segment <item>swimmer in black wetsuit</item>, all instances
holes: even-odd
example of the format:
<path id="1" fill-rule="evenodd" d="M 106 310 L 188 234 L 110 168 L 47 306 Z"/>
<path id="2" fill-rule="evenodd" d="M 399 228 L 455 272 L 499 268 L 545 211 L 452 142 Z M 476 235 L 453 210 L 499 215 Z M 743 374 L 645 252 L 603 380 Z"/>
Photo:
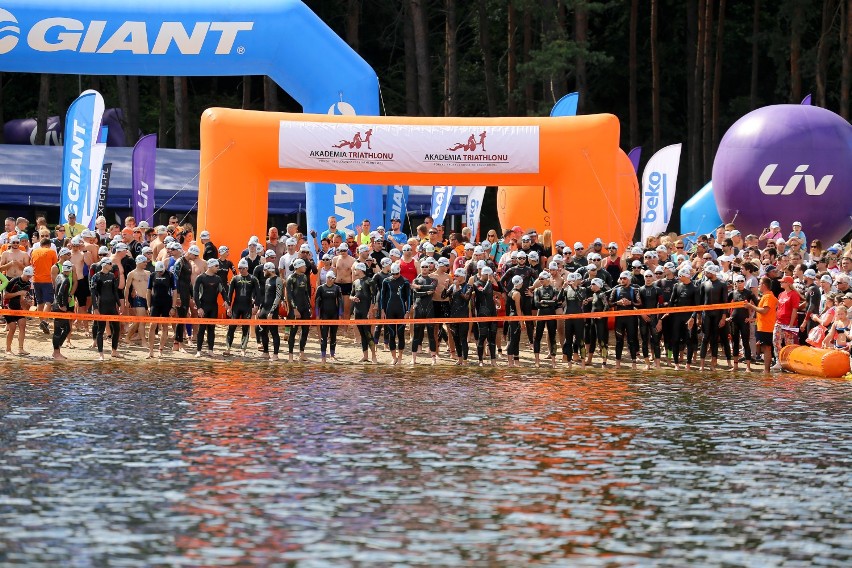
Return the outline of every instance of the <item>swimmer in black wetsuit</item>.
<path id="1" fill-rule="evenodd" d="M 565 319 L 565 335 L 562 348 L 563 356 L 563 361 L 568 361 L 569 369 L 574 361 L 579 362 L 585 369 L 585 350 L 584 335 L 585 319 Z M 578 272 L 570 272 L 566 278 L 567 286 L 563 289 L 560 299 L 564 314 L 583 314 L 583 302 L 586 296 L 586 289 L 580 288 L 582 277 Z"/>
<path id="2" fill-rule="evenodd" d="M 241 259 L 238 263 L 239 274 L 231 279 L 228 290 L 226 305 L 227 315 L 233 319 L 252 319 L 257 312 L 257 302 L 260 292 L 260 287 L 256 278 L 249 274 L 249 264 L 245 259 Z M 233 342 L 237 325 L 229 325 L 226 337 L 226 346 L 225 357 L 230 356 L 231 346 Z M 242 325 L 241 346 L 242 354 L 245 358 L 248 342 L 250 325 Z"/>
<path id="3" fill-rule="evenodd" d="M 555 315 L 559 302 L 560 293 L 552 284 L 552 277 L 549 271 L 542 271 L 539 276 L 541 284 L 534 292 L 533 301 L 533 307 L 538 310 L 538 315 Z M 536 322 L 536 326 L 533 347 L 536 367 L 540 367 L 540 360 L 541 344 L 545 328 L 547 328 L 549 347 L 549 357 L 551 361 L 551 366 L 555 368 L 556 340 L 556 319 L 552 320 L 540 320 Z"/>
<path id="4" fill-rule="evenodd" d="M 523 289 L 524 279 L 522 275 L 514 275 L 511 280 L 512 288 L 507 295 L 506 312 L 506 316 L 518 316 L 523 314 L 522 299 L 523 295 L 521 291 Z M 519 359 L 519 347 L 521 335 L 521 322 L 517 321 L 510 321 L 508 324 L 508 333 L 507 358 L 509 367 L 514 367 Z"/>
<path id="5" fill-rule="evenodd" d="M 381 318 L 386 319 L 402 319 L 408 317 L 411 299 L 411 292 L 409 282 L 400 274 L 401 268 L 398 261 L 391 265 L 390 276 L 383 281 L 379 299 L 379 304 L 381 311 Z M 405 346 L 405 325 L 391 324 L 385 326 L 385 335 L 388 340 L 394 366 L 400 364 Z"/>
<path id="6" fill-rule="evenodd" d="M 640 315 L 638 322 L 643 356 L 646 364 L 646 369 L 651 370 L 649 354 L 653 353 L 656 368 L 660 368 L 661 348 L 660 333 L 662 329 L 662 324 L 659 315 Z M 663 306 L 663 297 L 661 289 L 655 282 L 653 272 L 646 270 L 643 274 L 644 283 L 637 291 L 641 309 L 655 309 Z"/>
<path id="7" fill-rule="evenodd" d="M 422 260 L 420 267 L 421 273 L 411 284 L 412 294 L 414 300 L 412 314 L 414 320 L 434 317 L 434 311 L 433 294 L 437 285 L 437 281 L 429 276 L 432 267 L 435 262 L 431 257 L 427 257 Z M 433 366 L 437 363 L 435 328 L 433 324 L 415 324 L 413 334 L 411 350 L 412 354 L 411 364 L 415 365 L 418 351 L 423 341 L 424 330 L 428 338 L 428 344 Z"/>
<path id="8" fill-rule="evenodd" d="M 155 263 L 155 271 L 149 278 L 147 296 L 150 316 L 165 318 L 173 314 L 175 310 L 173 306 L 176 295 L 176 285 L 173 274 L 165 269 L 165 262 L 159 261 Z M 153 358 L 153 350 L 158 326 L 160 331 L 160 346 L 159 351 L 162 358 L 163 348 L 168 342 L 169 325 L 152 324 L 149 335 L 149 359 Z"/>
<path id="9" fill-rule="evenodd" d="M 493 275 L 493 271 L 488 265 L 480 270 L 478 275 L 471 277 L 470 284 L 473 290 L 474 308 L 474 317 L 496 317 L 495 291 L 502 291 L 500 284 Z M 484 322 L 478 323 L 477 352 L 480 366 L 484 366 L 484 349 L 487 341 L 489 351 L 491 367 L 496 365 L 496 334 L 497 326 L 496 322 Z"/>
<path id="10" fill-rule="evenodd" d="M 464 268 L 457 268 L 454 273 L 455 277 L 452 284 L 442 292 L 442 296 L 450 298 L 449 314 L 450 318 L 468 318 L 469 314 L 472 289 L 466 282 L 466 272 Z M 466 322 L 452 323 L 450 328 L 456 350 L 457 360 L 456 365 L 466 365 L 469 353 L 469 347 L 467 338 L 470 325 Z"/>
<path id="11" fill-rule="evenodd" d="M 226 293 L 218 274 L 219 260 L 211 257 L 207 262 L 207 271 L 196 278 L 193 290 L 193 297 L 199 318 L 218 318 L 218 299 L 221 295 L 223 302 L 227 303 Z M 208 357 L 213 357 L 215 338 L 215 324 L 204 324 L 199 326 L 196 338 L 196 359 L 201 357 L 205 333 L 207 338 Z"/>
<path id="12" fill-rule="evenodd" d="M 366 264 L 358 262 L 353 265 L 353 276 L 352 291 L 350 295 L 350 299 L 355 320 L 362 320 L 374 317 L 376 308 L 375 299 L 377 295 L 374 277 L 368 277 Z M 372 352 L 372 362 L 377 364 L 376 347 L 371 330 L 369 325 L 358 325 L 357 329 L 360 337 L 363 356 L 360 362 L 368 362 L 368 351 Z"/>
<path id="13" fill-rule="evenodd" d="M 728 338 L 728 314 L 723 310 L 705 310 L 699 319 L 704 334 L 700 350 L 700 370 L 704 371 L 707 352 L 709 345 L 711 356 L 710 370 L 716 370 L 719 343 L 721 342 L 729 366 L 731 361 L 731 350 Z M 721 270 L 716 264 L 706 263 L 704 269 L 706 279 L 699 288 L 699 305 L 724 304 L 727 300 L 728 293 L 726 283 L 717 277 Z"/>
<path id="14" fill-rule="evenodd" d="M 69 312 L 69 302 L 72 298 L 70 293 L 71 287 L 71 279 L 73 267 L 71 262 L 66 260 L 62 263 L 60 272 L 56 277 L 54 281 L 54 301 L 52 310 L 58 312 Z M 71 331 L 71 325 L 70 320 L 57 318 L 54 321 L 54 331 L 52 339 L 53 349 L 53 358 L 59 360 L 64 360 L 68 358 L 61 354 L 60 348 L 67 338 Z"/>
<path id="15" fill-rule="evenodd" d="M 101 271 L 94 275 L 92 279 L 92 296 L 93 314 L 98 315 L 119 315 L 119 299 L 118 280 L 115 276 L 111 259 L 107 257 L 101 261 Z M 103 337 L 106 327 L 106 321 L 95 321 L 95 338 L 100 360 L 104 361 L 103 348 Z M 112 352 L 112 357 L 121 358 L 117 352 L 120 336 L 120 324 L 116 321 L 110 321 Z"/>
<path id="16" fill-rule="evenodd" d="M 288 279 L 286 285 L 286 295 L 289 307 L 288 320 L 310 320 L 312 316 L 311 305 L 311 291 L 310 282 L 306 273 L 308 264 L 301 258 L 297 258 L 292 264 L 293 272 Z M 294 349 L 297 332 L 301 333 L 299 347 L 299 357 L 302 362 L 307 360 L 304 352 L 311 326 L 305 325 L 292 327 L 288 339 L 289 361 L 293 362 Z"/>
<path id="17" fill-rule="evenodd" d="M 274 321 L 279 319 L 279 308 L 284 296 L 284 283 L 273 262 L 267 262 L 263 264 L 264 282 L 259 299 L 259 305 L 258 320 L 265 323 L 260 325 L 258 329 L 264 358 L 270 359 L 269 350 L 269 337 L 272 336 L 273 349 L 272 360 L 277 362 L 280 346 L 280 338 L 278 324 Z"/>
<path id="18" fill-rule="evenodd" d="M 682 344 L 686 343 L 687 353 L 686 370 L 690 369 L 696 345 L 695 323 L 696 317 L 695 312 L 678 312 L 664 315 L 665 319 L 672 318 L 672 342 L 674 369 L 679 370 L 680 356 Z M 690 269 L 681 269 L 678 274 L 680 281 L 674 286 L 669 303 L 672 307 L 696 306 L 699 301 L 697 288 L 692 280 Z"/>
<path id="19" fill-rule="evenodd" d="M 606 317 L 595 317 L 586 319 L 586 327 L 584 331 L 587 353 L 585 364 L 590 366 L 595 347 L 598 346 L 601 354 L 603 367 L 607 367 L 608 351 L 608 331 Z M 599 278 L 593 278 L 589 283 L 587 297 L 583 300 L 584 312 L 593 313 L 605 312 L 609 310 L 608 294 L 603 290 L 604 284 L 603 280 Z"/>
<path id="20" fill-rule="evenodd" d="M 334 271 L 327 271 L 325 284 L 317 287 L 315 303 L 319 320 L 339 320 L 343 301 L 343 293 L 341 287 L 335 283 L 336 275 Z M 320 325 L 321 343 L 321 360 L 324 364 L 327 359 L 327 351 L 331 360 L 336 362 L 335 356 L 338 325 Z"/>
<path id="21" fill-rule="evenodd" d="M 633 368 L 635 370 L 639 347 L 637 335 L 637 316 L 622 316 L 615 319 L 616 349 L 616 369 L 620 368 L 624 344 L 626 340 Z M 610 291 L 609 303 L 619 312 L 629 312 L 634 310 L 640 305 L 635 289 L 632 284 L 632 277 L 629 272 L 625 271 L 620 274 L 619 284 Z"/>

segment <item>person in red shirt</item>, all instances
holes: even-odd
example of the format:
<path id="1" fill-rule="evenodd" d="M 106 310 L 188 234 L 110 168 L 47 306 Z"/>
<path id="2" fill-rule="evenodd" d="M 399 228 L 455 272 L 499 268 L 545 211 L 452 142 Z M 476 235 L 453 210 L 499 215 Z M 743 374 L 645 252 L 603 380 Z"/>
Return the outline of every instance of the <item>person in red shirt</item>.
<path id="1" fill-rule="evenodd" d="M 776 312 L 776 321 L 773 333 L 773 345 L 776 350 L 776 357 L 779 350 L 786 344 L 798 344 L 798 333 L 790 330 L 797 327 L 797 309 L 802 300 L 800 294 L 793 289 L 794 279 L 790 276 L 785 276 L 780 280 L 782 291 L 778 298 L 778 304 Z"/>

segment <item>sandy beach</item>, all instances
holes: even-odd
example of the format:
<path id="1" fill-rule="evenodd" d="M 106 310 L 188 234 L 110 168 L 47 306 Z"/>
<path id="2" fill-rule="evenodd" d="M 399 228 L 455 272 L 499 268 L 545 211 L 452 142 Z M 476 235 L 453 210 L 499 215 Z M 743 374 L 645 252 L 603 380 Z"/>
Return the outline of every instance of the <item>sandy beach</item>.
<path id="1" fill-rule="evenodd" d="M 18 355 L 17 335 L 12 344 L 12 354 L 3 351 L 2 360 L 52 360 L 53 349 L 51 341 L 53 325 L 50 321 L 51 334 L 44 334 L 39 328 L 37 319 L 31 319 L 27 325 L 27 335 L 25 346 L 28 355 Z M 230 361 L 245 361 L 264 362 L 263 354 L 254 338 L 250 337 L 245 358 L 241 354 L 240 345 L 241 330 L 237 330 L 230 357 L 224 357 L 226 326 L 217 326 L 213 359 L 226 363 Z M 70 362 L 99 362 L 97 350 L 93 346 L 92 337 L 74 329 L 71 335 L 70 348 L 67 341 L 61 352 Z M 342 365 L 361 362 L 362 356 L 360 341 L 351 339 L 356 329 L 349 327 L 341 327 L 337 338 L 336 360 L 327 363 Z M 172 352 L 173 334 L 170 330 L 169 341 L 161 355 L 158 349 L 159 340 L 155 344 L 154 355 L 155 359 L 163 358 L 171 360 L 195 360 L 195 336 L 185 344 L 186 351 Z M 118 351 L 122 361 L 148 361 L 148 345 L 121 342 Z M 309 364 L 321 364 L 319 327 L 312 327 L 305 352 Z M 532 349 L 524 337 L 521 341 L 521 365 L 528 367 L 534 364 Z M 437 364 L 443 366 L 456 366 L 456 359 L 450 357 L 446 343 L 442 342 Z M 377 360 L 379 365 L 391 365 L 391 355 L 383 345 L 378 345 Z M 279 355 L 279 363 L 287 362 L 288 354 L 283 325 L 280 330 L 282 340 Z M 418 365 L 432 365 L 425 340 L 418 357 Z M 406 349 L 402 365 L 407 366 L 410 362 L 411 329 L 406 332 Z M 475 342 L 471 341 L 468 365 L 478 365 Z M 110 361 L 110 341 L 105 337 L 104 344 L 105 361 Z M 498 355 L 498 365 L 506 367 L 505 355 Z M 600 359 L 595 356 L 593 366 L 600 368 Z M 542 366 L 549 366 L 549 361 L 542 357 Z M 294 358 L 298 360 L 298 339 Z M 567 364 L 559 362 L 558 367 L 568 368 Z M 211 362 L 211 357 L 203 356 L 202 360 Z M 611 357 L 608 367 L 615 367 Z M 6 334 L 4 324 L 2 336 L 5 340 Z M 629 369 L 629 359 L 625 357 L 626 365 Z M 543 352 L 547 343 L 543 340 Z M 610 353 L 614 350 L 611 342 Z M 203 353 L 207 353 L 206 344 Z"/>

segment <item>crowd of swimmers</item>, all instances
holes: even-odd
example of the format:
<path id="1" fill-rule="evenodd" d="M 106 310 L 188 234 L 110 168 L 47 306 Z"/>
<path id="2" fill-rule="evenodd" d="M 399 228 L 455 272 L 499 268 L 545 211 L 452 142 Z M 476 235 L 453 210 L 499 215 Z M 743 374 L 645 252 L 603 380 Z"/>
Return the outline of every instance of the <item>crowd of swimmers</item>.
<path id="1" fill-rule="evenodd" d="M 255 349 L 266 359 L 277 360 L 285 340 L 288 361 L 303 360 L 312 328 L 318 327 L 321 361 L 335 361 L 339 334 L 360 344 L 363 362 L 378 362 L 377 349 L 389 351 L 393 365 L 401 364 L 407 349 L 414 365 L 420 356 L 434 363 L 443 355 L 462 365 L 518 365 L 523 351 L 531 348 L 534 364 L 632 366 L 717 369 L 720 350 L 729 370 L 750 369 L 756 361 L 768 372 L 783 344 L 803 344 L 849 350 L 852 261 L 851 247 L 807 240 L 800 223 L 794 223 L 786 237 L 776 221 L 759 234 L 742 235 L 732 224 L 707 235 L 661 235 L 623 249 L 615 242 L 570 243 L 517 226 L 502 231 L 489 230 L 478 244 L 467 229 L 449 235 L 428 216 L 411 237 L 400 231 L 401 219 L 393 219 L 389 230 L 364 220 L 353 233 L 338 229 L 334 216 L 323 233 L 302 234 L 292 222 L 282 234 L 273 226 L 264 239 L 252 237 L 241 252 L 212 244 L 214 236 L 171 218 L 168 225 L 152 227 L 129 216 L 122 227 L 97 219 L 94 231 L 78 225 L 73 217 L 52 229 L 40 218 L 30 239 L 27 219 L 7 218 L 0 240 L 0 286 L 4 309 L 31 309 L 42 333 L 52 334 L 54 357 L 63 360 L 62 348 L 71 345 L 72 327 L 104 359 L 104 342 L 108 339 L 115 358 L 123 341 L 147 346 L 149 355 L 194 351 L 197 357 L 215 356 L 216 325 L 122 323 L 51 318 L 47 312 L 189 318 L 253 319 L 256 325 L 228 325 L 222 357 L 247 356 Z M 6 315 L 6 353 L 10 355 L 17 335 L 18 355 L 26 355 L 27 316 Z M 411 319 L 409 324 L 373 325 L 366 319 Z M 614 349 L 610 349 L 608 318 L 590 316 L 604 313 L 614 316 Z M 744 307 L 705 310 L 704 306 L 744 301 Z M 555 316 L 529 321 L 502 321 L 505 316 Z M 676 310 L 648 314 L 634 310 L 672 308 Z M 233 350 L 237 327 L 241 327 L 239 345 Z M 444 323 L 417 323 L 432 317 Z M 354 320 L 352 326 L 339 326 L 340 320 Z M 303 323 L 316 318 L 320 326 Z"/>

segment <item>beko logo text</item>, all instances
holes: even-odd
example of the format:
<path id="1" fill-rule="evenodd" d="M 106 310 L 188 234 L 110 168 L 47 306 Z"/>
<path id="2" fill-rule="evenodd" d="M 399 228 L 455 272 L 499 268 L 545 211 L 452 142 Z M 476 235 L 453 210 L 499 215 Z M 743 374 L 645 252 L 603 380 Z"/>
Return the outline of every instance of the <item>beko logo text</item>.
<path id="1" fill-rule="evenodd" d="M 805 175 L 810 166 L 807 164 L 800 165 L 795 169 L 795 173 L 783 185 L 769 183 L 772 176 L 779 164 L 769 164 L 764 169 L 759 178 L 759 185 L 761 192 L 767 195 L 790 195 L 795 191 L 802 179 L 804 179 L 805 193 L 808 195 L 818 196 L 824 194 L 833 178 L 833 175 L 824 175 L 817 184 L 815 176 L 809 174 Z"/>
<path id="2" fill-rule="evenodd" d="M 124 51 L 140 55 L 165 55 L 172 45 L 183 55 L 199 55 L 209 36 L 218 37 L 214 53 L 218 55 L 227 55 L 233 52 L 238 33 L 253 30 L 254 22 L 193 22 L 190 30 L 181 22 L 163 22 L 149 30 L 149 23 L 142 21 L 124 21 L 114 32 L 105 33 L 109 21 L 93 20 L 87 23 L 72 18 L 56 17 L 41 20 L 35 23 L 27 34 L 27 43 L 32 50 L 43 52 L 69 51 L 83 53 L 107 54 Z M 17 20 L 7 11 L 0 9 L 0 34 L 8 33 L 0 36 L 0 54 L 10 52 L 18 44 L 18 37 L 8 32 L 20 32 L 18 27 L 9 23 L 17 24 Z M 236 51 L 242 55 L 245 49 L 241 46 Z"/>

